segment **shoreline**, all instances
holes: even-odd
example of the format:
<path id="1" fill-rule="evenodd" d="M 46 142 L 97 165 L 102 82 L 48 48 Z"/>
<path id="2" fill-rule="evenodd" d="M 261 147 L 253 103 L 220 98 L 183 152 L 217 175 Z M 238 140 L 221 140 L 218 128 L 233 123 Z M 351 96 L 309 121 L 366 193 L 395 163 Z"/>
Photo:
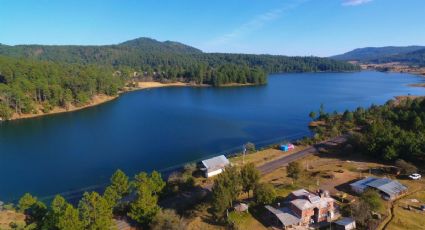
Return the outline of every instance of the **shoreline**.
<path id="1" fill-rule="evenodd" d="M 96 95 L 92 98 L 88 104 L 78 107 L 72 104 L 68 110 L 62 107 L 57 107 L 53 108 L 49 113 L 43 113 L 39 108 L 37 114 L 21 114 L 21 115 L 14 113 L 10 119 L 5 121 L 14 121 L 18 120 L 35 118 L 39 117 L 52 115 L 70 112 L 73 112 L 100 105 L 114 100 L 120 97 L 120 95 L 126 93 L 135 91 L 155 88 L 170 87 L 182 87 L 195 86 L 188 83 L 179 82 L 171 83 L 149 82 L 138 82 L 138 86 L 133 88 L 125 87 L 124 86 L 124 90 L 118 92 L 118 94 L 114 96 L 110 96 L 102 94 Z M 201 85 L 198 87 L 207 87 L 202 85 Z"/>
<path id="2" fill-rule="evenodd" d="M 96 95 L 92 98 L 88 104 L 78 107 L 74 105 L 71 105 L 70 108 L 66 109 L 62 107 L 54 107 L 51 111 L 47 113 L 43 113 L 39 105 L 36 105 L 40 108 L 37 108 L 38 113 L 34 114 L 18 114 L 14 113 L 10 119 L 2 121 L 14 121 L 26 119 L 37 118 L 52 115 L 64 113 L 73 112 L 100 105 L 114 100 L 119 98 L 122 94 L 142 90 L 170 87 L 213 87 L 210 85 L 204 84 L 200 84 L 202 85 L 190 83 L 180 82 L 164 83 L 152 81 L 146 82 L 137 82 L 137 87 L 125 87 L 114 96 L 110 96 L 102 94 Z M 255 84 L 247 83 L 248 84 L 231 83 L 220 86 L 220 87 L 224 88 L 231 87 L 236 87 L 255 86 Z"/>

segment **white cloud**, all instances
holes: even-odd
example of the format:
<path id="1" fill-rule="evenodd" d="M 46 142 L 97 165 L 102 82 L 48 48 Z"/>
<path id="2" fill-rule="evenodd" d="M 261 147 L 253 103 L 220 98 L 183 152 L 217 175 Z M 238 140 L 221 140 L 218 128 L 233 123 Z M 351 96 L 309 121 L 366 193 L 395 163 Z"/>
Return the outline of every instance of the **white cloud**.
<path id="1" fill-rule="evenodd" d="M 211 47 L 212 46 L 217 46 L 227 44 L 234 40 L 241 38 L 250 34 L 260 29 L 269 23 L 276 20 L 281 17 L 284 12 L 292 9 L 305 2 L 310 0 L 298 0 L 290 4 L 285 6 L 277 9 L 273 9 L 266 12 L 262 14 L 254 16 L 251 20 L 247 22 L 236 28 L 232 31 L 215 38 L 209 41 L 204 45 Z"/>
<path id="2" fill-rule="evenodd" d="M 369 2 L 374 1 L 372 0 L 343 0 L 343 1 L 342 5 L 347 6 L 356 6 L 368 3 Z"/>

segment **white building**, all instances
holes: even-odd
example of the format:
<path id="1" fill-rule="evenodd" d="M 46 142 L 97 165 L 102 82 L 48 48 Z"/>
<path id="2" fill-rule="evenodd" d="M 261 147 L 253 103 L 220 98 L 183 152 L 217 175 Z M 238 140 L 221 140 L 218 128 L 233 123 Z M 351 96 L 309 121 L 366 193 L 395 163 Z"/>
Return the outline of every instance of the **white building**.
<path id="1" fill-rule="evenodd" d="M 222 155 L 215 157 L 205 160 L 202 161 L 203 168 L 200 169 L 203 170 L 205 174 L 205 177 L 211 177 L 217 175 L 221 173 L 226 169 L 224 168 L 230 165 L 230 164 L 229 160 L 223 155 Z"/>

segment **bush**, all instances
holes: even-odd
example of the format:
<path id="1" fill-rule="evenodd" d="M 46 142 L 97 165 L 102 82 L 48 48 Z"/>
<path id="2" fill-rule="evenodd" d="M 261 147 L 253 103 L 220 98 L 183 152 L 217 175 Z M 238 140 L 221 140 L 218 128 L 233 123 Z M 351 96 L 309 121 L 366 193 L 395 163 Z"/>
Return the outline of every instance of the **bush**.
<path id="1" fill-rule="evenodd" d="M 292 162 L 288 164 L 287 169 L 287 176 L 296 180 L 298 179 L 301 173 L 301 167 L 299 163 L 297 162 Z"/>
<path id="2" fill-rule="evenodd" d="M 162 229 L 169 230 L 174 230 L 184 229 L 185 227 L 184 223 L 181 217 L 173 210 L 169 209 L 164 209 L 166 210 L 161 210 L 155 217 L 150 225 L 150 228 L 154 230 L 158 230 Z"/>
<path id="3" fill-rule="evenodd" d="M 264 205 L 273 203 L 273 202 L 276 198 L 276 192 L 274 187 L 272 186 L 274 185 L 269 184 L 261 183 L 263 184 L 258 184 L 254 189 L 254 197 L 258 205 L 259 204 Z"/>
<path id="4" fill-rule="evenodd" d="M 248 142 L 245 144 L 246 151 L 249 153 L 255 152 L 256 151 L 256 147 L 254 143 Z"/>
<path id="5" fill-rule="evenodd" d="M 249 215 L 248 213 L 244 212 L 243 213 L 234 211 L 234 212 L 229 213 L 229 215 L 227 219 L 228 224 L 231 229 L 244 229 L 241 225 L 246 222 Z"/>
<path id="6" fill-rule="evenodd" d="M 383 203 L 381 197 L 377 191 L 370 189 L 369 189 L 363 193 L 360 198 L 360 200 L 364 202 L 369 206 L 371 210 L 376 212 L 377 211 L 381 210 L 383 206 Z"/>
<path id="7" fill-rule="evenodd" d="M 401 173 L 405 175 L 409 175 L 417 172 L 417 170 L 416 166 L 401 159 L 400 159 L 395 162 L 396 167 L 398 167 L 401 171 Z"/>

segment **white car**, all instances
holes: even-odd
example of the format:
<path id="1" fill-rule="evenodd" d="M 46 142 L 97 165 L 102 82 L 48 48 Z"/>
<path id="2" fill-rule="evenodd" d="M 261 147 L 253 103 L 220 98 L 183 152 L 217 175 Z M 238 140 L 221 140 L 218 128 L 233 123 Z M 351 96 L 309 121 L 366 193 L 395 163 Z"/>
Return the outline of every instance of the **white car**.
<path id="1" fill-rule="evenodd" d="M 421 179 L 421 175 L 417 173 L 416 173 L 409 175 L 409 178 L 413 180 L 417 180 Z"/>

